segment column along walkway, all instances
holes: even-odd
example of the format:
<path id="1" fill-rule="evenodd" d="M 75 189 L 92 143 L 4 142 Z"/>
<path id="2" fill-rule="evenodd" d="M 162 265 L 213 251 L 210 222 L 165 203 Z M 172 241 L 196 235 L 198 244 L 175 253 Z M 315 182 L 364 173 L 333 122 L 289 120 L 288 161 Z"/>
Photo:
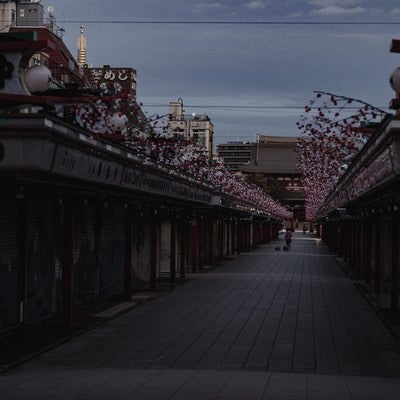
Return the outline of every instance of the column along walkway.
<path id="1" fill-rule="evenodd" d="M 209 273 L 192 275 L 189 282 L 170 293 L 141 306 L 98 328 L 87 333 L 32 361 L 19 370 L 0 378 L 0 391 L 17 399 L 30 398 L 46 399 L 83 398 L 188 399 L 319 399 L 373 398 L 400 399 L 400 345 L 336 262 L 335 257 L 311 234 L 295 233 L 291 251 L 274 250 L 277 244 L 283 245 L 283 240 L 262 246 L 257 251 L 247 253 Z M 20 390 L 10 384 L 25 381 Z"/>

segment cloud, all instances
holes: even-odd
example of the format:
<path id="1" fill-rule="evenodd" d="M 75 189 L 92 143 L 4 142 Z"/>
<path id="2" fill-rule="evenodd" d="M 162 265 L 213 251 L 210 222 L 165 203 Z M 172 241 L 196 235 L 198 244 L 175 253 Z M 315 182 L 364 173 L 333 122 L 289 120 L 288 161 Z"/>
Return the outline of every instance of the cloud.
<path id="1" fill-rule="evenodd" d="M 294 12 L 290 14 L 286 15 L 286 17 L 291 18 L 297 18 L 302 17 L 304 16 L 303 12 L 297 11 L 299 12 Z"/>
<path id="2" fill-rule="evenodd" d="M 195 4 L 194 8 L 194 12 L 197 13 L 205 13 L 209 11 L 213 11 L 221 9 L 226 8 L 224 5 L 218 2 L 213 2 L 211 3 L 199 3 Z"/>
<path id="3" fill-rule="evenodd" d="M 253 0 L 246 4 L 246 8 L 252 11 L 255 10 L 257 10 L 265 8 L 266 4 L 262 1 L 258 0 Z"/>
<path id="4" fill-rule="evenodd" d="M 333 5 L 334 6 L 328 6 L 313 10 L 310 12 L 312 15 L 323 16 L 337 16 L 356 15 L 364 13 L 368 11 L 363 7 L 360 6 L 347 8 Z"/>
<path id="5" fill-rule="evenodd" d="M 344 39 L 348 42 L 350 40 L 359 42 L 363 42 L 368 44 L 372 44 L 376 45 L 376 44 L 384 46 L 388 44 L 388 36 L 391 36 L 386 33 L 335 33 L 328 36 L 335 38 L 335 37 L 339 39 Z"/>
<path id="6" fill-rule="evenodd" d="M 348 16 L 366 13 L 368 10 L 361 5 L 364 4 L 365 0 L 308 0 L 308 3 L 315 8 L 310 11 L 310 15 L 323 16 Z"/>
<path id="7" fill-rule="evenodd" d="M 318 8 L 334 7 L 334 6 L 338 7 L 342 7 L 344 8 L 360 6 L 361 3 L 364 3 L 364 0 L 308 0 L 309 4 Z"/>
<path id="8" fill-rule="evenodd" d="M 390 15 L 397 17 L 399 17 L 400 15 L 400 8 L 394 8 L 390 11 Z"/>

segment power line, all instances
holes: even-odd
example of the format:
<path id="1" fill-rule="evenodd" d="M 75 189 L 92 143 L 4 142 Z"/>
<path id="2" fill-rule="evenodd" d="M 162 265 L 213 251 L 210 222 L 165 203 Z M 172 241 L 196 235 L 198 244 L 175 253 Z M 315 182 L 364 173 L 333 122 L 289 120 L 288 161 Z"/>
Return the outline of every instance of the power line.
<path id="1" fill-rule="evenodd" d="M 400 21 L 237 21 L 215 20 L 206 20 L 202 21 L 196 20 L 64 20 L 60 23 L 67 24 L 142 24 L 164 24 L 187 25 L 399 25 Z"/>
<path id="2" fill-rule="evenodd" d="M 185 108 L 193 108 L 216 109 L 249 110 L 304 110 L 306 106 L 289 106 L 279 105 L 275 106 L 271 105 L 200 105 L 189 105 L 185 104 Z M 342 106 L 344 107 L 337 106 L 327 107 L 332 110 L 336 109 L 344 110 L 359 110 L 361 107 L 351 106 Z M 144 101 L 143 104 L 144 108 L 167 107 L 169 106 L 166 104 L 146 104 Z M 382 106 L 378 108 L 388 109 L 390 108 L 386 106 Z M 313 107 L 308 108 L 315 109 L 319 109 L 320 107 L 317 106 Z"/>

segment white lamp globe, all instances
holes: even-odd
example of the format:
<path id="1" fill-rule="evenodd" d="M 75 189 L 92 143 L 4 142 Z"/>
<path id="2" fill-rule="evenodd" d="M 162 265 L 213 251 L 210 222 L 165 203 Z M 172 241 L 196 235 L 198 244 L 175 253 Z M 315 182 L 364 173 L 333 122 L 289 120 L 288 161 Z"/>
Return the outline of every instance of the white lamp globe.
<path id="1" fill-rule="evenodd" d="M 37 93 L 46 91 L 49 87 L 49 85 L 52 80 L 52 76 L 50 70 L 46 66 L 42 65 L 35 65 L 28 69 L 25 75 L 25 82 L 26 86 L 30 93 Z"/>
<path id="2" fill-rule="evenodd" d="M 396 93 L 400 93 L 400 67 L 397 67 L 392 73 L 390 77 L 390 84 L 392 88 Z"/>
<path id="3" fill-rule="evenodd" d="M 121 132 L 126 128 L 128 121 L 128 119 L 126 115 L 121 113 L 115 113 L 110 117 L 109 122 L 109 126 L 111 129 L 113 133 L 120 132 Z"/>

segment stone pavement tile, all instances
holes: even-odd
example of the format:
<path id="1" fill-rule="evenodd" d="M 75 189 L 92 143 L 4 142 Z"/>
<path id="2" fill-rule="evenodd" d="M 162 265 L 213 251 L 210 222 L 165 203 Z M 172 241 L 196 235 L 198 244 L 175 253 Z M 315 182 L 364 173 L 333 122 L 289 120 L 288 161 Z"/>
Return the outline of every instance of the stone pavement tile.
<path id="1" fill-rule="evenodd" d="M 236 372 L 222 389 L 218 396 L 218 400 L 226 400 L 230 399 L 234 400 L 257 399 L 262 399 L 266 387 L 270 378 L 271 374 L 266 372 Z"/>
<path id="2" fill-rule="evenodd" d="M 171 398 L 171 400 L 179 400 L 190 399 L 207 400 L 216 398 L 223 388 L 229 381 L 233 371 L 211 371 L 198 371 L 177 390 Z"/>
<path id="3" fill-rule="evenodd" d="M 169 400 L 175 394 L 175 389 L 166 389 L 161 387 L 159 388 L 139 388 L 128 395 L 125 399 L 144 400 Z"/>
<path id="4" fill-rule="evenodd" d="M 349 376 L 345 377 L 351 395 L 351 399 L 358 400 L 400 400 L 400 380 L 398 379 L 371 377 Z"/>
<path id="5" fill-rule="evenodd" d="M 345 377 L 341 376 L 322 375 L 310 374 L 308 376 L 308 400 L 351 400 L 349 389 L 346 382 Z"/>
<path id="6" fill-rule="evenodd" d="M 31 371 L 31 379 L 25 381 L 13 379 L 15 376 L 7 377 L 9 376 L 0 377 L 1 386 L 0 387 L 0 398 L 3 400 L 16 399 L 24 399 L 39 398 L 46 395 L 48 393 L 55 396 L 64 395 L 60 388 L 63 385 L 67 384 L 71 385 L 75 380 L 70 378 L 72 377 L 67 374 L 60 377 L 53 373 L 46 373 L 44 380 L 41 374 L 33 373 Z M 25 372 L 22 376 L 26 376 Z"/>
<path id="7" fill-rule="evenodd" d="M 212 272 L 195 276 L 188 284 L 137 308 L 86 335 L 75 339 L 33 361 L 0 382 L 0 400 L 7 394 L 16 394 L 23 400 L 29 391 L 38 398 L 57 400 L 64 395 L 69 399 L 85 395 L 101 399 L 114 391 L 119 398 L 136 399 L 134 393 L 143 398 L 154 398 L 167 395 L 174 399 L 194 399 L 193 394 L 200 400 L 233 397 L 239 400 L 244 391 L 239 384 L 236 390 L 230 384 L 240 380 L 239 375 L 233 380 L 232 375 L 239 371 L 254 374 L 276 371 L 298 372 L 290 374 L 272 372 L 263 397 L 267 399 L 303 399 L 307 394 L 316 398 L 338 378 L 336 391 L 346 397 L 342 374 L 365 375 L 374 383 L 374 375 L 400 377 L 400 357 L 393 338 L 324 247 L 317 247 L 312 240 L 295 241 L 291 255 L 274 252 L 273 247 L 262 246 L 254 253 L 246 254 Z M 355 399 L 376 395 L 373 391 L 362 391 L 364 385 L 351 387 Z M 311 369 L 318 373 L 337 374 L 334 378 L 307 374 Z M 249 396 L 259 399 L 261 389 L 249 389 Z M 18 393 L 13 392 L 17 381 L 23 382 Z M 336 395 L 331 391 L 325 394 L 329 400 Z M 391 379 L 385 390 L 394 385 Z M 176 373 L 168 377 L 164 372 Z M 160 394 L 159 387 L 167 388 Z M 243 388 L 248 387 L 244 378 Z"/>
<path id="8" fill-rule="evenodd" d="M 338 366 L 336 362 L 328 362 L 320 361 L 317 363 L 317 367 L 315 372 L 319 374 L 338 375 L 340 375 L 340 370 L 339 372 Z"/>
<path id="9" fill-rule="evenodd" d="M 90 377 L 86 376 L 82 376 L 81 378 L 77 378 L 72 381 L 57 385 L 57 387 L 42 391 L 42 395 L 47 395 L 51 393 L 61 393 L 65 396 L 71 398 L 76 397 L 100 385 L 105 382 L 110 381 L 111 377 L 94 376 Z"/>
<path id="10" fill-rule="evenodd" d="M 298 400 L 302 399 L 307 400 L 308 385 L 307 380 L 307 375 L 305 374 L 276 373 L 272 373 L 266 389 L 264 395 L 264 400 L 275 399 L 294 399 Z"/>
<path id="11" fill-rule="evenodd" d="M 244 366 L 244 369 L 248 370 L 249 369 L 254 369 L 265 370 L 267 366 L 268 360 L 270 355 L 270 351 L 269 350 L 262 347 L 253 347 L 251 352 L 249 354 Z"/>
<path id="12" fill-rule="evenodd" d="M 114 394 L 116 399 L 124 399 L 128 398 L 141 399 L 168 399 L 189 379 L 197 372 L 195 371 L 155 370 L 130 370 L 124 372 L 113 379 L 85 393 L 79 397 L 83 400 L 90 399 L 114 399 Z"/>
<path id="13" fill-rule="evenodd" d="M 168 400 L 214 400 L 218 398 L 218 391 L 214 392 L 208 392 L 184 391 L 180 391 L 176 393 Z"/>

